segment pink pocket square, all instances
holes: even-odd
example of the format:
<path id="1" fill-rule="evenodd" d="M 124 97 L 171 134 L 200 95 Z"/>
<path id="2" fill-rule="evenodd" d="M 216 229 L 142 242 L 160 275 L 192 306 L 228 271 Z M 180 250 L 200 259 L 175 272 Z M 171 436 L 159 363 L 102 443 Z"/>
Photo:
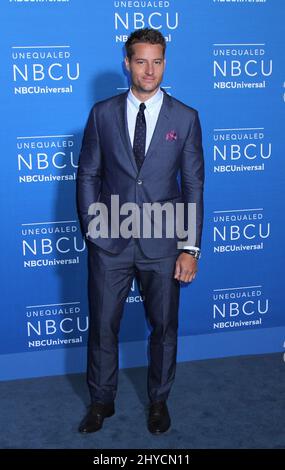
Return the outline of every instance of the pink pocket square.
<path id="1" fill-rule="evenodd" d="M 172 131 L 167 132 L 166 136 L 166 140 L 169 141 L 173 141 L 177 140 L 177 135 L 175 131 L 174 130 L 170 130 Z"/>

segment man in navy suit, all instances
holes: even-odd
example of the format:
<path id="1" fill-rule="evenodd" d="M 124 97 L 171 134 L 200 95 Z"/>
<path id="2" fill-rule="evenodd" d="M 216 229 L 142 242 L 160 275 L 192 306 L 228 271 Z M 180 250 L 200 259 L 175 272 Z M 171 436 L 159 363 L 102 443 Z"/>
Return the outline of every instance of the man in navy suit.
<path id="1" fill-rule="evenodd" d="M 167 405 L 167 399 L 175 377 L 177 342 L 178 314 L 180 282 L 189 283 L 195 278 L 200 249 L 203 215 L 203 197 L 204 167 L 200 125 L 197 111 L 171 97 L 160 88 L 165 67 L 165 40 L 160 32 L 146 28 L 132 33 L 127 40 L 125 64 L 131 79 L 131 87 L 127 92 L 98 103 L 92 108 L 85 130 L 80 157 L 77 184 L 78 210 L 82 227 L 87 240 L 88 254 L 90 323 L 89 327 L 87 379 L 91 398 L 91 407 L 78 428 L 81 433 L 97 432 L 102 426 L 104 419 L 113 415 L 118 377 L 118 335 L 124 304 L 134 277 L 138 277 L 142 287 L 146 312 L 152 330 L 149 339 L 148 393 L 150 402 L 148 421 L 148 428 L 151 433 L 160 434 L 168 430 L 171 422 Z M 169 236 L 164 218 L 158 221 L 150 210 L 142 211 L 143 206 L 155 203 L 168 207 L 171 220 L 177 220 L 177 207 L 183 205 L 184 236 Z M 129 211 L 121 210 L 125 204 L 130 204 L 140 211 L 132 220 L 133 225 L 130 237 L 121 231 Z M 140 229 L 145 214 L 151 229 L 159 224 L 160 236 L 145 236 Z M 189 216 L 188 206 L 195 206 L 195 218 Z M 101 203 L 107 209 L 101 211 Z M 114 195 L 116 204 L 114 212 Z"/>

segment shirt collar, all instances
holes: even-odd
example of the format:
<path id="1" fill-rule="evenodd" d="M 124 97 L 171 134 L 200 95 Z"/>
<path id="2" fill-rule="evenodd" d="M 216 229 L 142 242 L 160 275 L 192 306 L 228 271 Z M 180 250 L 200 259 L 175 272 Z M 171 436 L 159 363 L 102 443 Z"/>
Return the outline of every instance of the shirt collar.
<path id="1" fill-rule="evenodd" d="M 144 102 L 146 106 L 146 109 L 151 112 L 153 106 L 157 104 L 158 102 L 162 100 L 163 96 L 163 91 L 159 88 L 155 94 L 150 98 Z M 141 101 L 135 96 L 130 87 L 127 98 L 136 108 L 138 110 L 141 103 Z"/>

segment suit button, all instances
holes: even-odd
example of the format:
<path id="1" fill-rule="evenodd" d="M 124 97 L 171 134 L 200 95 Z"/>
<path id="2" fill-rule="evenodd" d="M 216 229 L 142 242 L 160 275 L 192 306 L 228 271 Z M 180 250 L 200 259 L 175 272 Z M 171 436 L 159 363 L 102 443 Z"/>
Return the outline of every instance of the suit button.
<path id="1" fill-rule="evenodd" d="M 143 182 L 142 180 L 138 179 L 137 182 L 137 184 L 141 185 Z"/>

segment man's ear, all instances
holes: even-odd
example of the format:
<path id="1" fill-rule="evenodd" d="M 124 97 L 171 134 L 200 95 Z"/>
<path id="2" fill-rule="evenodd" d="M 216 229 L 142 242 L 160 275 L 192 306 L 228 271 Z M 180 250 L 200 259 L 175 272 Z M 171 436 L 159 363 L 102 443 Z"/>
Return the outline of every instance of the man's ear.
<path id="1" fill-rule="evenodd" d="M 125 66 L 128 72 L 129 71 L 130 71 L 129 59 L 126 55 L 124 62 L 125 62 Z"/>

